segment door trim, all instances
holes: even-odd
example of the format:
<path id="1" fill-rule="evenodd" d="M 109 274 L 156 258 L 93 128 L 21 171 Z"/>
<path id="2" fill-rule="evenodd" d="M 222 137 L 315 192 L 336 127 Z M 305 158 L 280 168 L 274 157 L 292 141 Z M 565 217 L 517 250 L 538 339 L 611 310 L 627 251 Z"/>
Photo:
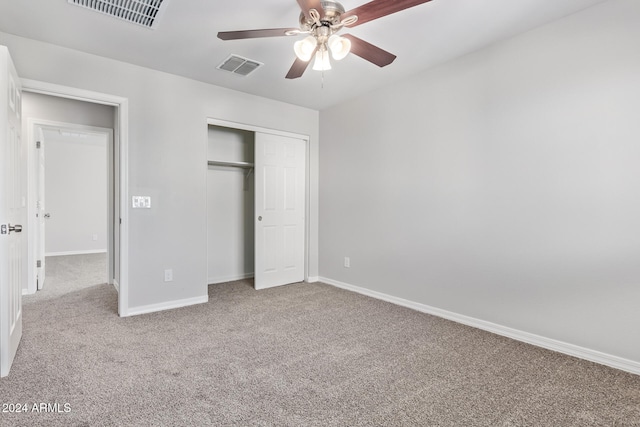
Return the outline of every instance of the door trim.
<path id="1" fill-rule="evenodd" d="M 309 275 L 309 260 L 310 252 L 309 248 L 310 240 L 310 220 L 309 220 L 310 206 L 310 139 L 309 135 L 300 134 L 292 132 L 273 129 L 254 125 L 213 118 L 206 118 L 207 125 L 217 126 L 248 131 L 288 137 L 303 140 L 305 144 L 305 196 L 304 243 L 304 282 L 310 282 Z M 207 144 L 205 144 L 203 151 L 203 159 L 207 160 Z M 206 161 L 203 160 L 203 167 L 208 168 Z M 208 277 L 207 271 L 205 269 L 205 277 Z"/>
<path id="2" fill-rule="evenodd" d="M 118 313 L 122 318 L 130 315 L 128 294 L 129 274 L 129 267 L 128 263 L 129 253 L 128 202 L 128 155 L 129 113 L 128 98 L 39 81 L 27 79 L 21 79 L 24 91 L 88 102 L 112 106 L 116 108 L 116 121 L 114 131 L 114 143 L 119 142 L 119 165 L 120 217 L 122 221 L 120 225 L 120 279 L 118 283 Z M 28 241 L 28 245 L 34 243 Z"/>

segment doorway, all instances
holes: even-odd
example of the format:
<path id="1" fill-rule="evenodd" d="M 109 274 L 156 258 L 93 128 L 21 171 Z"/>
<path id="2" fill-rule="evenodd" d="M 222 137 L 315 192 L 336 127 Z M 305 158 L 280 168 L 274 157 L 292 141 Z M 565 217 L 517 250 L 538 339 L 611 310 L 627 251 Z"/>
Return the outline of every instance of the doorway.
<path id="1" fill-rule="evenodd" d="M 47 286 L 47 293 L 61 294 L 77 290 L 87 286 L 113 282 L 116 273 L 114 267 L 112 226 L 114 197 L 112 180 L 113 156 L 109 155 L 113 150 L 113 129 L 31 119 L 28 123 L 34 127 L 33 134 L 37 136 L 35 165 L 36 221 L 38 225 L 35 229 L 36 253 L 36 283 L 38 291 Z"/>
<path id="2" fill-rule="evenodd" d="M 90 116 L 89 110 L 93 107 L 103 107 L 109 110 L 109 122 L 105 124 L 101 122 L 82 125 L 112 129 L 111 144 L 108 155 L 110 163 L 108 181 L 111 204 L 109 209 L 107 234 L 109 259 L 109 281 L 118 290 L 118 314 L 123 317 L 129 315 L 128 298 L 128 214 L 126 201 L 128 196 L 127 180 L 128 102 L 127 98 L 31 80 L 23 79 L 23 88 L 26 95 L 43 96 L 66 103 L 80 102 L 85 108 L 70 115 L 69 108 L 57 108 L 56 112 L 64 115 L 53 117 L 57 122 L 78 124 L 78 118 L 85 119 Z M 36 201 L 36 138 L 37 140 L 36 127 L 33 122 L 29 124 L 25 120 L 28 143 L 27 155 L 29 180 L 28 187 L 29 201 Z M 29 287 L 22 292 L 35 292 L 37 288 L 37 269 L 35 233 L 31 232 L 28 236 L 28 245 L 27 262 L 29 267 L 26 274 Z M 28 203 L 29 230 L 36 230 L 37 208 L 35 203 Z M 90 233 L 91 239 L 95 233 Z"/>
<path id="3" fill-rule="evenodd" d="M 30 224 L 28 238 L 34 244 L 28 251 L 34 261 L 28 263 L 27 293 L 31 294 L 45 287 L 47 257 L 77 255 L 91 251 L 101 250 L 107 254 L 109 268 L 104 282 L 113 283 L 114 274 L 113 215 L 113 150 L 114 107 L 42 94 L 26 92 L 23 96 L 23 115 L 26 128 L 30 158 L 30 208 L 35 211 L 29 215 Z"/>

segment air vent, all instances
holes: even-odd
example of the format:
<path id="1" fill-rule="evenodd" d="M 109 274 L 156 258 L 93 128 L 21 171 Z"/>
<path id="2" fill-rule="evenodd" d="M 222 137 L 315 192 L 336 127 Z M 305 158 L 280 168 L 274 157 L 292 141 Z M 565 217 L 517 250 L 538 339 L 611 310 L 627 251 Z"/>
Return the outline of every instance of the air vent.
<path id="1" fill-rule="evenodd" d="M 216 68 L 218 69 L 230 72 L 237 75 L 246 76 L 253 72 L 258 68 L 264 64 L 256 61 L 245 58 L 235 55 L 231 55 Z"/>
<path id="2" fill-rule="evenodd" d="M 89 9 L 148 28 L 155 29 L 159 18 L 164 7 L 168 0 L 68 0 L 69 3 Z"/>

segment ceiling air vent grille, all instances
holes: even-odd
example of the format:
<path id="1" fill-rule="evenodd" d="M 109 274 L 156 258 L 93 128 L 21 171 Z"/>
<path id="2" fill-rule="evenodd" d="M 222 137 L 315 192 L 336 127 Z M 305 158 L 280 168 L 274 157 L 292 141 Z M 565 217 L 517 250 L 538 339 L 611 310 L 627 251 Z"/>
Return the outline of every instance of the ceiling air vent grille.
<path id="1" fill-rule="evenodd" d="M 148 28 L 154 29 L 163 8 L 163 4 L 167 4 L 167 0 L 68 0 L 69 3 L 83 7 L 127 21 Z"/>
<path id="2" fill-rule="evenodd" d="M 256 61 L 245 58 L 235 55 L 231 55 L 216 68 L 218 69 L 230 72 L 234 74 L 242 76 L 246 76 L 253 72 L 264 64 Z"/>

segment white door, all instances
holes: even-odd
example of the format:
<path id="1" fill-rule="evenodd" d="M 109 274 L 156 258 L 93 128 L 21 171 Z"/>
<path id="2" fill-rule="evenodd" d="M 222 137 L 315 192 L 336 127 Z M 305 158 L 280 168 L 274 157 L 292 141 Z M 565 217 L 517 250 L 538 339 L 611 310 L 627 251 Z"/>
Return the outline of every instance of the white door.
<path id="1" fill-rule="evenodd" d="M 26 271 L 23 267 L 23 246 L 25 242 L 25 233 L 21 232 L 26 204 L 25 192 L 26 188 L 22 150 L 20 113 L 21 109 L 21 95 L 20 82 L 6 47 L 0 45 L 0 376 L 8 375 L 22 335 L 22 315 L 21 294 Z"/>
<path id="2" fill-rule="evenodd" d="M 36 181 L 37 189 L 36 214 L 37 218 L 36 243 L 36 269 L 37 290 L 43 289 L 45 278 L 45 269 L 46 265 L 45 258 L 45 221 L 49 215 L 46 211 L 45 202 L 45 180 L 44 133 L 41 127 L 36 127 L 37 143 L 37 148 Z"/>
<path id="3" fill-rule="evenodd" d="M 270 134 L 256 133 L 255 144 L 255 288 L 260 289 L 303 281 L 304 277 L 305 200 L 305 170 L 306 160 L 305 149 L 306 145 L 304 140 Z"/>

